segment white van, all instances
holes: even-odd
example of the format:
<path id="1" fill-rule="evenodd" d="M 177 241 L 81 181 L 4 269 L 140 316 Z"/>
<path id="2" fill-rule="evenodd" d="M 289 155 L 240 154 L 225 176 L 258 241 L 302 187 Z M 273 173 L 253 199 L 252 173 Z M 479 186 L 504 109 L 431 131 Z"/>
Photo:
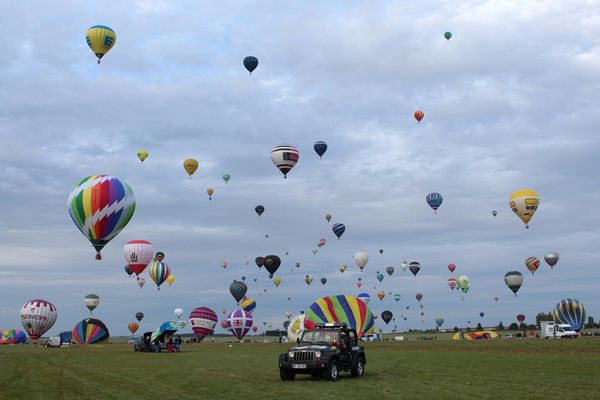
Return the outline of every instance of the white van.
<path id="1" fill-rule="evenodd" d="M 578 336 L 577 334 L 571 326 L 567 324 L 558 324 L 554 322 L 550 321 L 540 321 L 541 333 L 541 338 L 546 339 L 569 338 L 574 338 Z"/>
<path id="2" fill-rule="evenodd" d="M 365 335 L 359 340 L 364 341 L 370 341 L 368 342 L 377 341 L 381 341 L 382 339 L 382 335 L 378 333 L 372 333 L 374 334 Z"/>

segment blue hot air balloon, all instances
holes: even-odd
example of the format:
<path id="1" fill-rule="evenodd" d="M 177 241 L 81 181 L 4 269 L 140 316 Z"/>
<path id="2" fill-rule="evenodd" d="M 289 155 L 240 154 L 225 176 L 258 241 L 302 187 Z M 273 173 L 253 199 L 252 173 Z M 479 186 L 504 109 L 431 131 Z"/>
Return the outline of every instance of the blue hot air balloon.
<path id="1" fill-rule="evenodd" d="M 433 209 L 435 214 L 437 210 L 441 205 L 443 201 L 443 197 L 441 194 L 437 193 L 431 193 L 426 196 L 426 200 L 429 206 Z"/>
<path id="2" fill-rule="evenodd" d="M 558 323 L 569 324 L 577 333 L 582 329 L 585 322 L 586 315 L 585 306 L 577 300 L 568 298 L 560 301 L 556 306 L 553 313 L 554 321 Z"/>
<path id="3" fill-rule="evenodd" d="M 256 57 L 252 56 L 246 56 L 243 61 L 244 67 L 248 70 L 251 75 L 258 65 L 258 60 Z"/>
<path id="4" fill-rule="evenodd" d="M 332 230 L 339 240 L 345 231 L 345 225 L 340 223 L 337 223 L 332 226 Z"/>
<path id="5" fill-rule="evenodd" d="M 321 158 L 327 150 L 328 146 L 327 145 L 324 141 L 317 141 L 314 145 L 314 149 L 315 151 L 319 156 Z"/>

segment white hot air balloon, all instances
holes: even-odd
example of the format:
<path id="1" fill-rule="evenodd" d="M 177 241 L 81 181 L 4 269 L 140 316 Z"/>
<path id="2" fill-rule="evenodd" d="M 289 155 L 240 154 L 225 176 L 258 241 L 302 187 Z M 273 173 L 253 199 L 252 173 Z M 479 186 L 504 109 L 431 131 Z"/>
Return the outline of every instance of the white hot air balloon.
<path id="1" fill-rule="evenodd" d="M 187 321 L 183 320 L 179 320 L 178 322 L 179 328 L 180 330 L 184 329 L 187 324 Z"/>
<path id="2" fill-rule="evenodd" d="M 287 175 L 291 169 L 295 166 L 299 159 L 299 153 L 296 147 L 292 145 L 288 144 L 282 144 L 273 148 L 271 156 L 273 162 L 278 169 L 284 174 L 284 178 L 287 178 Z"/>
<path id="3" fill-rule="evenodd" d="M 127 264 L 136 275 L 140 275 L 152 260 L 155 253 L 154 249 L 151 243 L 145 240 L 133 240 L 126 243 L 123 248 L 123 254 Z"/>
<path id="4" fill-rule="evenodd" d="M 174 308 L 174 313 L 177 319 L 179 320 L 183 314 L 183 310 L 180 308 L 176 308 L 175 310 Z"/>
<path id="5" fill-rule="evenodd" d="M 53 304 L 45 300 L 35 299 L 27 302 L 21 307 L 20 314 L 21 322 L 31 340 L 36 340 L 51 328 L 54 324 L 57 318 L 57 309 Z"/>
<path id="6" fill-rule="evenodd" d="M 407 261 L 402 261 L 400 265 L 401 269 L 405 272 L 409 265 L 409 263 Z"/>
<path id="7" fill-rule="evenodd" d="M 367 253 L 365 252 L 358 252 L 354 254 L 353 258 L 355 262 L 360 269 L 362 271 L 368 262 L 369 261 L 369 257 Z"/>

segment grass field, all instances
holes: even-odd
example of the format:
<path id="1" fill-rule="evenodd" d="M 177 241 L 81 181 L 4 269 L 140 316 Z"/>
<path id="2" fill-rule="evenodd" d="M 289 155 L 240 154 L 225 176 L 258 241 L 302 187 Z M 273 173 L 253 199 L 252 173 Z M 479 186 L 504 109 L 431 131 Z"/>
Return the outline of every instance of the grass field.
<path id="1" fill-rule="evenodd" d="M 0 347 L 0 399 L 262 399 L 386 399 L 600 399 L 600 338 L 579 338 L 574 340 L 519 340 L 464 342 L 442 341 L 421 341 L 366 343 L 367 364 L 363 378 L 352 378 L 345 372 L 336 383 L 300 375 L 294 382 L 280 382 L 277 364 L 278 354 L 286 350 L 288 345 L 272 344 L 234 343 L 231 348 L 227 343 L 186 344 L 181 353 L 135 353 L 127 344 L 112 344 L 53 349 L 40 348 L 33 345 Z"/>

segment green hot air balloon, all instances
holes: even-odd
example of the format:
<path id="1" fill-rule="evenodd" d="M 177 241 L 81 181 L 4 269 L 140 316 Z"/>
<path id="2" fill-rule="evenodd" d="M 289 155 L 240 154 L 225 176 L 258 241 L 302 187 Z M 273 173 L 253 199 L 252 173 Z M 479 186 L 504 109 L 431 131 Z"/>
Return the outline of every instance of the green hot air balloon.
<path id="1" fill-rule="evenodd" d="M 100 301 L 99 297 L 95 294 L 89 294 L 84 297 L 84 303 L 86 307 L 90 310 L 90 313 L 98 306 Z"/>
<path id="2" fill-rule="evenodd" d="M 222 178 L 225 182 L 227 184 L 231 177 L 232 176 L 228 173 L 224 173 L 222 176 Z"/>
<path id="3" fill-rule="evenodd" d="M 444 37 L 448 40 L 450 40 L 452 36 L 452 33 L 448 31 L 449 32 L 445 32 L 444 35 Z"/>

